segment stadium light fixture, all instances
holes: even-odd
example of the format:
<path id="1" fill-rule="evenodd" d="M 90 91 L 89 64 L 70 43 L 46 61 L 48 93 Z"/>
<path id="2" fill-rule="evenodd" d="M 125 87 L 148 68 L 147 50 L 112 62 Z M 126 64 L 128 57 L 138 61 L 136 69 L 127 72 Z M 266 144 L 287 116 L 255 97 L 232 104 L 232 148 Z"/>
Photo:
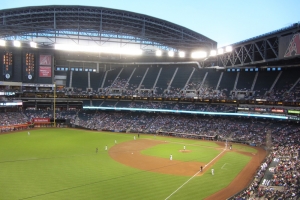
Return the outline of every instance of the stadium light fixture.
<path id="1" fill-rule="evenodd" d="M 37 48 L 37 43 L 33 42 L 30 42 L 30 46 L 33 48 Z"/>
<path id="2" fill-rule="evenodd" d="M 162 51 L 161 50 L 157 50 L 156 52 L 156 56 L 162 56 Z"/>
<path id="3" fill-rule="evenodd" d="M 0 46 L 6 46 L 6 41 L 4 40 L 0 40 Z"/>
<path id="4" fill-rule="evenodd" d="M 203 51 L 196 51 L 198 52 L 193 52 L 191 55 L 192 58 L 203 58 L 207 57 L 207 53 Z"/>
<path id="5" fill-rule="evenodd" d="M 73 51 L 82 52 L 101 53 L 119 54 L 130 55 L 140 55 L 143 53 L 142 50 L 138 49 L 122 48 L 107 48 L 96 46 L 91 46 L 73 45 L 57 44 L 56 43 L 54 48 L 57 50 Z"/>
<path id="6" fill-rule="evenodd" d="M 118 54 L 129 55 L 140 55 L 142 54 L 142 50 L 138 49 L 126 48 L 106 48 L 102 47 L 102 48 L 95 47 L 94 51 L 95 50 L 99 49 L 99 52 L 102 53 Z"/>
<path id="7" fill-rule="evenodd" d="M 210 52 L 210 56 L 216 56 L 217 55 L 217 51 L 215 50 L 211 50 Z"/>
<path id="8" fill-rule="evenodd" d="M 218 54 L 223 54 L 224 53 L 224 49 L 220 48 L 219 50 L 218 48 Z"/>
<path id="9" fill-rule="evenodd" d="M 232 46 L 226 46 L 225 49 L 226 52 L 232 52 Z"/>
<path id="10" fill-rule="evenodd" d="M 169 51 L 168 54 L 169 57 L 174 57 L 174 52 L 173 51 Z"/>
<path id="11" fill-rule="evenodd" d="M 16 41 L 16 39 L 13 43 L 14 46 L 17 47 L 21 47 L 21 45 L 20 41 Z"/>
<path id="12" fill-rule="evenodd" d="M 185 58 L 185 52 L 181 51 L 179 51 L 179 57 L 183 58 L 184 56 Z"/>

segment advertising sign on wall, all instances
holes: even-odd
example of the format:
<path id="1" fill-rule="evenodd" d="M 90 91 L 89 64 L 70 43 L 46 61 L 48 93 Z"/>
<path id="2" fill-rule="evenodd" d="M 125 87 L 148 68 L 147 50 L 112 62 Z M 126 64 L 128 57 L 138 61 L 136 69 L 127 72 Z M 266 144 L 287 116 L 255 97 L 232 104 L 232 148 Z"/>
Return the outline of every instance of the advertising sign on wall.
<path id="1" fill-rule="evenodd" d="M 33 120 L 33 123 L 50 123 L 50 118 L 33 118 L 32 122 Z"/>
<path id="2" fill-rule="evenodd" d="M 39 76 L 42 77 L 51 77 L 51 67 L 49 66 L 40 66 L 39 69 Z"/>

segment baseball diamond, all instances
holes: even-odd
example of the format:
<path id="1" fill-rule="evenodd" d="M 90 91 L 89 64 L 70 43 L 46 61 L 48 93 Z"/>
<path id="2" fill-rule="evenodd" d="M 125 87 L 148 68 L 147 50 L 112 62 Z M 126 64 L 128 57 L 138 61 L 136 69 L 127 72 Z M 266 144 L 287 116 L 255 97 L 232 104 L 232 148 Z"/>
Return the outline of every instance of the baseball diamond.
<path id="1" fill-rule="evenodd" d="M 0 173 L 7 183 L 1 189 L 1 199 L 15 198 L 20 199 L 35 198 L 42 199 L 61 198 L 67 194 L 71 198 L 76 196 L 78 190 L 91 199 L 104 194 L 102 190 L 93 190 L 99 187 L 104 187 L 108 190 L 113 190 L 116 181 L 124 190 L 116 191 L 105 197 L 109 199 L 114 199 L 119 195 L 134 195 L 145 199 L 154 197 L 176 199 L 192 190 L 198 191 L 194 198 L 219 199 L 230 196 L 238 192 L 248 184 L 266 153 L 263 149 L 256 147 L 243 150 L 234 150 L 224 149 L 224 142 L 198 141 L 187 139 L 178 139 L 171 137 L 163 137 L 159 136 L 154 139 L 149 135 L 141 135 L 140 139 L 134 140 L 131 134 L 65 129 L 51 129 L 32 129 L 30 136 L 25 132 L 21 131 L 10 134 L 0 135 L 1 152 Z M 200 189 L 203 180 L 209 185 L 222 181 L 224 175 L 224 185 L 216 187 L 215 191 L 205 192 Z M 230 165 L 229 170 L 236 171 L 232 174 L 220 172 L 225 159 L 229 163 L 243 162 L 237 169 Z M 163 181 L 163 184 L 169 183 L 164 192 L 163 188 L 158 196 L 154 194 L 157 187 L 163 187 L 156 181 Z M 136 187 L 143 191 L 141 194 L 127 193 L 126 187 Z M 17 193 L 10 193 L 13 187 L 17 187 L 24 182 L 28 183 Z M 215 169 L 215 175 L 218 179 L 212 180 L 208 176 L 213 165 Z M 190 150 L 189 154 L 181 152 L 182 145 L 177 143 L 184 143 Z M 97 152 L 92 147 L 96 145 L 101 146 L 111 146 L 108 151 L 98 147 Z M 168 160 L 168 152 L 173 152 L 173 161 Z M 19 148 L 15 149 L 11 144 L 18 141 Z M 8 178 L 12 176 L 19 176 L 18 181 Z M 202 172 L 198 171 L 201 165 L 205 166 Z M 181 184 L 185 184 L 180 189 L 173 193 Z M 120 142 L 114 144 L 115 137 Z M 7 149 L 9 153 L 4 153 L 3 149 Z M 130 185 L 126 186 L 127 181 L 131 181 Z M 152 188 L 147 188 L 149 183 Z M 240 160 L 233 158 L 238 156 Z M 45 189 L 39 189 L 39 185 Z M 80 188 L 85 189 L 83 193 Z M 59 189 L 64 185 L 63 190 Z M 61 142 L 57 142 L 59 137 Z M 254 156 L 251 152 L 255 152 Z"/>

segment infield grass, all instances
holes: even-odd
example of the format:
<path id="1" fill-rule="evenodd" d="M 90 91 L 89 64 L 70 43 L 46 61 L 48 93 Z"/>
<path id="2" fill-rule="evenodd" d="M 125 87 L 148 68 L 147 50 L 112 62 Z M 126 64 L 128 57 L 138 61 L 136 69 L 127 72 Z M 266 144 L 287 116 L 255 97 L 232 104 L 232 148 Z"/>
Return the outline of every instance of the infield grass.
<path id="1" fill-rule="evenodd" d="M 114 140 L 118 143 L 133 140 L 133 134 L 97 132 L 75 129 L 38 129 L 30 131 L 30 136 L 27 135 L 27 131 L 0 135 L 0 200 L 28 199 L 32 200 L 93 199 L 164 199 L 191 177 L 169 175 L 145 171 L 129 167 L 112 160 L 104 149 L 106 144 L 109 148 L 114 145 Z M 233 152 L 228 152 L 214 164 L 215 173 L 213 177 L 208 170 L 204 175 L 192 179 L 169 199 L 201 199 L 214 193 L 230 183 L 249 161 L 250 157 Z M 216 150 L 217 144 L 213 142 L 164 137 L 157 137 L 155 139 L 167 141 L 166 144 L 161 144 L 143 151 L 142 153 L 168 159 L 170 154 L 174 154 L 172 158 L 184 161 L 197 161 L 207 163 L 222 151 Z M 183 150 L 183 145 L 186 145 L 186 149 L 192 152 L 184 155 L 178 152 L 178 148 Z M 141 135 L 142 138 L 154 139 L 154 135 Z M 252 151 L 250 147 L 244 151 Z M 94 151 L 98 147 L 98 154 Z"/>

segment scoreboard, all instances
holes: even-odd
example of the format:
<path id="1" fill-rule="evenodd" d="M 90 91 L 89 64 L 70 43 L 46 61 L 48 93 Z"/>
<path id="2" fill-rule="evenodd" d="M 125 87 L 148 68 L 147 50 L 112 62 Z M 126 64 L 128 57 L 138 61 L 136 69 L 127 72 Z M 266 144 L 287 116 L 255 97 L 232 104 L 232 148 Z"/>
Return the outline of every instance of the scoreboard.
<path id="1" fill-rule="evenodd" d="M 29 80 L 33 79 L 34 75 L 35 65 L 35 55 L 32 53 L 26 53 L 25 58 L 25 78 L 26 76 Z"/>
<path id="2" fill-rule="evenodd" d="M 6 79 L 10 79 L 12 75 L 13 71 L 12 73 L 13 63 L 13 56 L 12 52 L 5 52 L 3 56 L 3 74 L 5 78 Z"/>

